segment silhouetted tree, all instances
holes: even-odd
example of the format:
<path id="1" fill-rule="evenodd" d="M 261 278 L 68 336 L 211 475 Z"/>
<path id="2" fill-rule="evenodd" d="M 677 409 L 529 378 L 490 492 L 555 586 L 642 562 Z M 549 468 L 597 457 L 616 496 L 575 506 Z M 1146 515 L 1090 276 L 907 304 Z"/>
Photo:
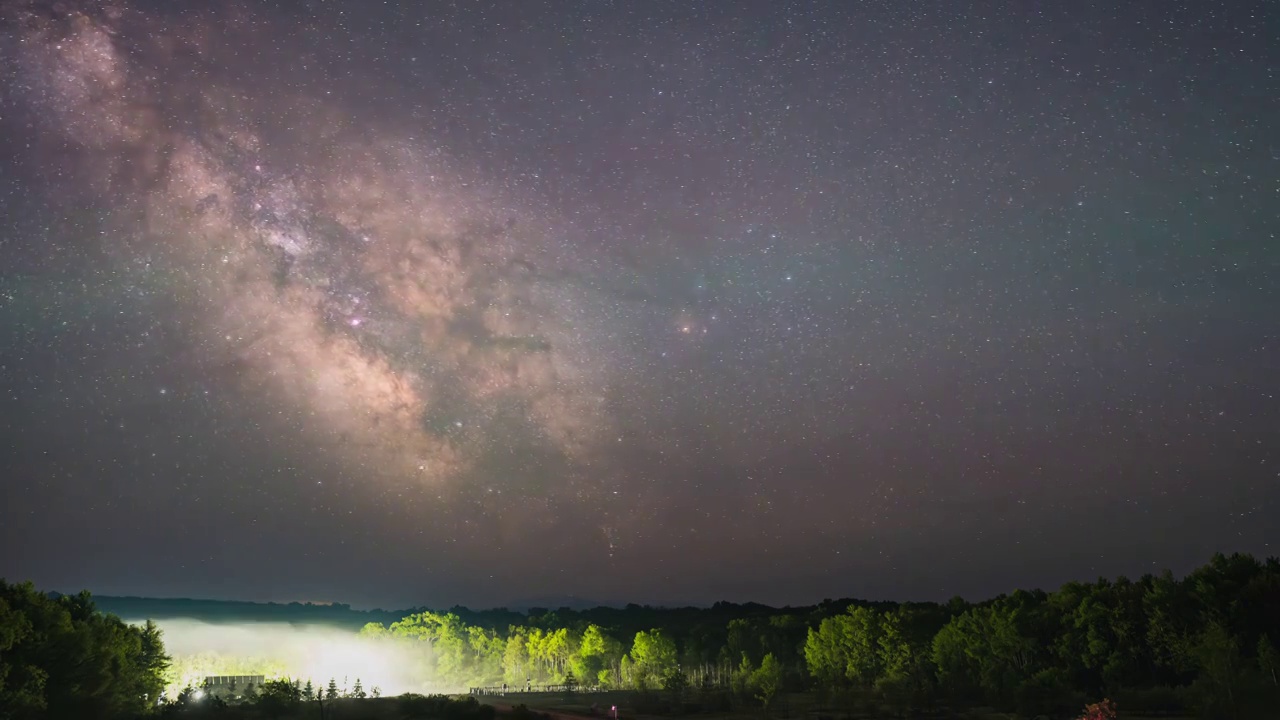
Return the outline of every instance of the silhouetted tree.
<path id="1" fill-rule="evenodd" d="M 1204 682 L 1210 690 L 1210 703 L 1219 711 L 1234 717 L 1237 713 L 1237 689 L 1241 679 L 1243 667 L 1238 642 L 1221 623 L 1214 621 L 1209 623 L 1201 636 L 1197 652 Z"/>
<path id="2" fill-rule="evenodd" d="M 269 717 L 278 718 L 293 712 L 300 705 L 303 695 L 296 684 L 287 680 L 280 679 L 265 682 L 257 696 L 256 707 Z"/>
<path id="3" fill-rule="evenodd" d="M 1280 670 L 1280 655 L 1276 648 L 1266 636 L 1261 636 L 1258 642 L 1256 653 L 1260 669 L 1265 675 L 1270 677 L 1273 686 L 1280 685 L 1277 675 Z"/>
<path id="4" fill-rule="evenodd" d="M 146 713 L 155 707 L 164 686 L 163 674 L 169 663 L 158 628 L 151 622 L 138 627 L 125 624 L 119 618 L 97 612 L 89 593 L 54 598 L 39 592 L 30 584 L 13 585 L 0 580 L 0 708 L 14 717 L 92 717 L 105 718 Z"/>
<path id="5" fill-rule="evenodd" d="M 672 705 L 678 708 L 683 701 L 684 697 L 689 685 L 688 676 L 679 667 L 675 667 L 668 670 L 661 680 L 662 688 L 670 694 Z"/>
<path id="6" fill-rule="evenodd" d="M 566 673 L 566 674 L 563 680 L 564 692 L 565 696 L 570 698 L 576 693 L 578 682 L 571 670 Z"/>

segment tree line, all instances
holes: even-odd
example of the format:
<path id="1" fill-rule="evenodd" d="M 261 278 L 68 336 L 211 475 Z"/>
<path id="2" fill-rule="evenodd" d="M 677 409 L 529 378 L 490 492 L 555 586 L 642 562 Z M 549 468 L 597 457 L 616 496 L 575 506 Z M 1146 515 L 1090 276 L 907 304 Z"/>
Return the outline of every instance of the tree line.
<path id="1" fill-rule="evenodd" d="M 0 579 L 0 719 L 19 720 L 42 718 L 110 718 L 144 714 L 156 707 L 165 684 L 164 674 L 169 664 L 158 627 L 150 621 L 141 626 L 128 625 L 115 616 L 97 612 L 88 592 L 55 598 L 38 591 L 29 583 L 12 585 Z"/>
<path id="2" fill-rule="evenodd" d="M 727 690 L 733 698 L 766 705 L 783 692 L 816 690 L 830 697 L 869 697 L 898 708 L 987 706 L 1032 714 L 1070 712 L 1107 697 L 1124 709 L 1157 712 L 1199 711 L 1208 716 L 1245 717 L 1280 706 L 1276 646 L 1280 636 L 1280 562 L 1241 554 L 1219 555 L 1181 580 L 1170 574 L 1069 583 L 1053 592 L 1021 590 L 975 604 L 956 598 L 946 603 L 824 603 L 807 609 L 721 604 L 705 609 L 643 608 L 539 611 L 501 628 L 479 612 L 467 623 L 459 613 L 420 611 L 388 625 L 369 623 L 361 634 L 429 647 L 434 678 L 455 687 L 502 686 L 516 692 L 529 686 L 558 685 L 649 691 Z"/>
<path id="3" fill-rule="evenodd" d="M 94 599 L 98 609 L 124 618 L 183 619 L 197 619 L 209 623 L 274 622 L 305 624 L 321 624 L 332 627 L 357 630 L 369 621 L 393 622 L 411 611 L 377 609 L 359 610 L 342 603 L 285 603 L 190 599 L 186 598 L 156 598 L 96 595 Z"/>
<path id="4" fill-rule="evenodd" d="M 633 691 L 638 702 L 660 702 L 664 710 L 683 712 L 745 704 L 768 709 L 802 691 L 834 708 L 866 702 L 903 711 L 987 706 L 1027 714 L 1065 715 L 1106 698 L 1125 712 L 1198 712 L 1207 717 L 1267 717 L 1279 704 L 1280 560 L 1221 554 L 1181 579 L 1169 574 L 1069 583 L 1052 592 L 1022 590 L 981 602 L 906 603 L 831 601 L 800 609 L 719 603 L 709 608 L 603 608 L 576 610 L 414 612 L 390 624 L 368 623 L 360 633 L 377 641 L 410 645 L 436 690 L 496 685 L 514 693 L 533 686 Z M 156 708 L 171 665 L 155 623 L 133 626 L 96 610 L 88 593 L 56 597 L 0 580 L 0 719 L 133 716 Z"/>

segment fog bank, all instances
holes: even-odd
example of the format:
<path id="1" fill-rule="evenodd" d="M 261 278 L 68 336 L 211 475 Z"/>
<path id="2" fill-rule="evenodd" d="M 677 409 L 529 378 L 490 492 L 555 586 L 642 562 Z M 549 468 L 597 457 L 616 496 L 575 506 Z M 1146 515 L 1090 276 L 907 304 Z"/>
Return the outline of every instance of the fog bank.
<path id="1" fill-rule="evenodd" d="M 165 647 L 173 659 L 169 689 L 171 693 L 189 685 L 197 688 L 208 675 L 264 675 L 266 679 L 285 678 L 312 683 L 315 688 L 323 689 L 332 678 L 340 689 L 353 686 L 358 678 L 367 693 L 377 688 L 385 695 L 413 692 L 438 692 L 456 690 L 435 685 L 430 676 L 430 649 L 425 643 L 392 638 L 368 638 L 351 631 L 320 625 L 298 625 L 283 623 L 211 623 L 189 619 L 156 620 L 163 633 Z"/>

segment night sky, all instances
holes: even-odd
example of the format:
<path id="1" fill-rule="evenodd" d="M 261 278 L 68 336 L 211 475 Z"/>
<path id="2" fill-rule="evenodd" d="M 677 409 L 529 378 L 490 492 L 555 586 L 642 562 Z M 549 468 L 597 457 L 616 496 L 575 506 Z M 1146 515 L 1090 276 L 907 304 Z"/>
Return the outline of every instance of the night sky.
<path id="1" fill-rule="evenodd" d="M 827 597 L 941 600 L 1120 574 L 1189 570 L 1218 550 L 1277 555 L 1280 505 L 1280 9 L 1275 3 L 803 2 L 314 2 L 5 2 L 0 13 L 0 575 L 63 591 L 284 601 L 333 600 L 364 606 L 490 606 L 573 596 L 608 603 L 815 602 Z"/>

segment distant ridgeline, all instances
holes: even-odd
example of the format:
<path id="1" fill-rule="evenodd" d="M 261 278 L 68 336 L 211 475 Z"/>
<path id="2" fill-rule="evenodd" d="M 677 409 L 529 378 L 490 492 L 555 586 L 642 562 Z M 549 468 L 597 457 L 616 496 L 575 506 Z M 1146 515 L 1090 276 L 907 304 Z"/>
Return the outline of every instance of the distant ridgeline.
<path id="1" fill-rule="evenodd" d="M 513 625 L 546 625 L 574 621 L 612 627 L 632 633 L 658 626 L 694 626 L 705 622 L 747 617 L 765 617 L 776 613 L 825 616 L 839 614 L 853 604 L 888 609 L 895 604 L 842 599 L 825 601 L 815 606 L 778 608 L 756 603 L 719 602 L 710 607 L 658 607 L 630 604 L 622 608 L 599 606 L 530 607 L 523 612 L 504 608 L 477 610 L 456 606 L 444 611 L 457 617 L 467 625 L 502 631 Z M 429 611 L 426 607 L 401 610 L 360 610 L 341 603 L 263 603 L 244 601 L 94 595 L 94 604 L 99 611 L 130 620 L 151 619 L 186 619 L 212 623 L 269 622 L 296 624 L 319 624 L 346 629 L 359 630 L 369 623 L 390 624 L 410 616 Z M 60 595 L 54 591 L 50 596 L 55 598 Z"/>
<path id="2" fill-rule="evenodd" d="M 415 611 L 389 610 L 356 610 L 345 604 L 282 603 L 262 603 L 239 601 L 108 596 L 95 595 L 93 599 L 98 610 L 129 620 L 148 618 L 158 620 L 181 618 L 213 623 L 268 622 L 299 624 L 319 624 L 355 630 L 370 622 L 393 622 Z"/>

